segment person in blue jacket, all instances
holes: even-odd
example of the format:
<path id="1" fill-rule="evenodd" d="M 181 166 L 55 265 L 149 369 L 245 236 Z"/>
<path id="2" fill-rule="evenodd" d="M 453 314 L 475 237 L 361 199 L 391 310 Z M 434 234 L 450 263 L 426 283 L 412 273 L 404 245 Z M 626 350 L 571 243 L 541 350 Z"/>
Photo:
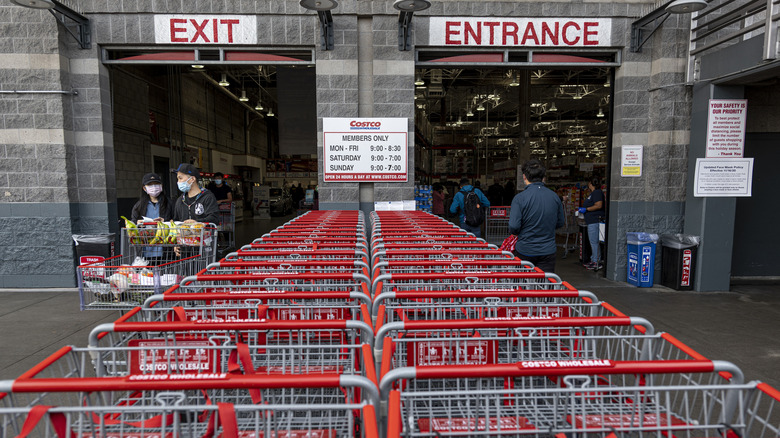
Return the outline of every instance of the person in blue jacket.
<path id="1" fill-rule="evenodd" d="M 464 177 L 460 181 L 460 189 L 454 196 L 450 209 L 450 213 L 453 214 L 459 213 L 459 219 L 461 228 L 473 234 L 477 237 L 481 237 L 481 230 L 480 226 L 471 226 L 466 224 L 464 207 L 465 195 L 472 190 L 476 193 L 483 208 L 487 210 L 490 206 L 490 202 L 481 190 L 472 186 L 470 183 L 469 179 Z"/>
<path id="2" fill-rule="evenodd" d="M 523 260 L 529 261 L 544 271 L 552 273 L 555 269 L 557 248 L 555 238 L 555 230 L 565 225 L 564 209 L 560 197 L 554 192 L 545 186 L 544 181 L 546 170 L 539 160 L 532 159 L 522 165 L 523 179 L 527 187 L 513 198 L 511 205 L 509 223 L 509 233 L 519 236 L 513 254 Z"/>

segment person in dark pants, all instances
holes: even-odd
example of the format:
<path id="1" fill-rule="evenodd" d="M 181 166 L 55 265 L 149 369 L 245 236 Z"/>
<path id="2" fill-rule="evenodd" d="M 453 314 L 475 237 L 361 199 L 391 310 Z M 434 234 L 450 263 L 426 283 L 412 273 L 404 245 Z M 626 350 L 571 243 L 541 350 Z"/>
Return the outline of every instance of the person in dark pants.
<path id="1" fill-rule="evenodd" d="M 588 187 L 591 193 L 579 209 L 579 213 L 583 214 L 587 227 L 589 242 L 592 250 L 590 262 L 585 265 L 586 269 L 593 270 L 597 270 L 601 269 L 599 253 L 599 234 L 600 222 L 605 213 L 604 204 L 604 194 L 601 188 L 601 184 L 598 177 L 593 177 L 588 183 Z"/>
<path id="2" fill-rule="evenodd" d="M 561 201 L 557 194 L 545 186 L 544 181 L 546 170 L 539 160 L 532 159 L 522 165 L 523 179 L 526 185 L 525 190 L 515 196 L 511 204 L 509 223 L 509 233 L 519 236 L 513 253 L 519 258 L 530 262 L 544 271 L 551 273 L 555 271 L 556 253 L 555 230 L 565 225 L 564 209 Z"/>

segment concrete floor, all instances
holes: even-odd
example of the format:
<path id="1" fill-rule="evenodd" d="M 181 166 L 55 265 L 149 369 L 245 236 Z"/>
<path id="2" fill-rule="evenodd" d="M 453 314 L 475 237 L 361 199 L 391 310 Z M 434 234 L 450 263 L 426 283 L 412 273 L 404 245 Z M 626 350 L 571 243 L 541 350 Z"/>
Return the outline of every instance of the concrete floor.
<path id="1" fill-rule="evenodd" d="M 578 289 L 589 290 L 627 315 L 645 317 L 653 323 L 657 331 L 667 331 L 708 358 L 730 361 L 742 368 L 747 380 L 762 380 L 780 389 L 780 285 L 736 286 L 729 292 L 716 292 L 704 293 L 676 291 L 663 287 L 639 288 L 606 280 L 598 274 L 582 269 L 572 253 L 565 259 L 560 254 L 556 273 Z M 85 346 L 88 334 L 94 325 L 115 320 L 120 314 L 115 311 L 80 311 L 78 292 L 22 292 L 0 291 L 0 299 L 3 304 L 0 310 L 0 379 L 13 379 L 64 345 Z M 290 217 L 259 220 L 248 219 L 237 226 L 237 241 L 239 246 L 286 222 Z"/>

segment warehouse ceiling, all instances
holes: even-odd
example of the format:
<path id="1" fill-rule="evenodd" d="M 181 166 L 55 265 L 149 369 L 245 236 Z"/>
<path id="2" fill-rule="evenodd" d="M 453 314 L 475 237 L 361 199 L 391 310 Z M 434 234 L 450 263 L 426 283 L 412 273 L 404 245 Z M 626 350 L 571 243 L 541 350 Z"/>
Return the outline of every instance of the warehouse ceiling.
<path id="1" fill-rule="evenodd" d="M 609 68 L 512 70 L 504 68 L 422 69 L 417 70 L 415 100 L 417 121 L 429 122 L 430 143 L 436 132 L 450 130 L 460 133 L 455 136 L 473 139 L 465 143 L 472 143 L 478 148 L 487 145 L 487 152 L 516 149 L 526 131 L 532 155 L 546 156 L 548 152 L 579 152 L 583 154 L 597 153 L 606 147 L 611 91 L 611 72 Z"/>

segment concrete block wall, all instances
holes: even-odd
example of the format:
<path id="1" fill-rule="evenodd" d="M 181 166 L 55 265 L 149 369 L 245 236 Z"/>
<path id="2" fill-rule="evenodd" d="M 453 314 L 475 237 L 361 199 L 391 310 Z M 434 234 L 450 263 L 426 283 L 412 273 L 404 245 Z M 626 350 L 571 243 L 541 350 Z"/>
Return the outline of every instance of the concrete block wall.
<path id="1" fill-rule="evenodd" d="M 114 135 L 115 179 L 117 187 L 117 198 L 137 199 L 141 190 L 141 183 L 143 176 L 152 170 L 150 143 L 149 108 L 149 85 L 137 76 L 128 74 L 120 69 L 114 69 L 112 73 L 112 87 L 114 100 L 120 103 L 114 106 L 114 122 L 113 131 Z M 129 214 L 128 210 L 119 214 Z"/>
<path id="2" fill-rule="evenodd" d="M 626 232 L 642 231 L 659 234 L 682 232 L 684 221 L 692 91 L 686 84 L 686 46 L 688 23 L 681 17 L 672 15 L 643 48 L 641 53 L 624 52 L 623 65 L 615 71 L 614 123 L 610 180 L 607 185 L 610 192 L 607 255 L 608 262 L 606 272 L 607 278 L 625 282 L 627 261 Z M 642 177 L 620 177 L 622 145 L 644 145 Z M 656 260 L 656 282 L 660 282 L 661 255 L 658 250 Z"/>

